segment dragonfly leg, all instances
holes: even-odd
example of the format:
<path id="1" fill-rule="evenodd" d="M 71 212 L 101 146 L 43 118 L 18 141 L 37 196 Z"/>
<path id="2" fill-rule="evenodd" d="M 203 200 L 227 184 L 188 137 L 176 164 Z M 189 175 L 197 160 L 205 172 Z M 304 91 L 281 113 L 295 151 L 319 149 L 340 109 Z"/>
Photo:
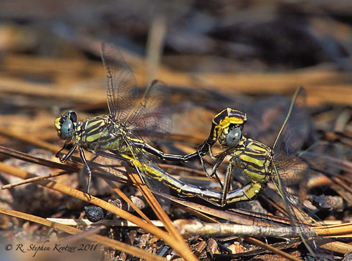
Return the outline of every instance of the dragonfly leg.
<path id="1" fill-rule="evenodd" d="M 233 159 L 232 157 L 228 165 L 227 169 L 223 186 L 222 196 L 221 201 L 221 205 L 225 205 L 226 203 L 226 198 L 230 188 L 232 173 L 233 168 L 232 159 Z M 225 157 L 226 156 L 219 158 L 220 159 L 219 162 L 221 163 Z M 216 168 L 215 171 L 216 173 Z"/>
<path id="2" fill-rule="evenodd" d="M 62 156 L 64 157 L 60 157 L 60 152 L 66 148 L 66 144 L 65 144 L 62 149 L 58 152 L 56 153 L 56 157 L 59 157 L 60 161 L 63 163 L 67 161 L 71 156 L 76 149 L 78 145 L 77 144 L 73 146 L 69 152 L 66 154 Z"/>
<path id="3" fill-rule="evenodd" d="M 216 156 L 214 156 L 214 154 L 212 152 L 211 148 L 209 148 L 209 157 L 210 155 L 211 159 L 216 160 Z"/>
<path id="4" fill-rule="evenodd" d="M 240 188 L 230 191 L 231 180 L 233 168 L 236 164 L 236 157 L 232 157 L 228 165 L 225 177 L 222 194 L 221 205 L 224 206 L 224 205 L 241 201 L 245 201 L 254 199 L 257 194 L 266 186 L 266 183 L 261 183 L 253 180 L 248 184 Z M 218 160 L 214 166 L 213 173 L 226 156 L 226 151 L 216 156 Z"/>
<path id="5" fill-rule="evenodd" d="M 217 156 L 214 156 L 211 150 L 211 148 L 215 142 L 216 141 L 210 140 L 212 139 L 208 139 L 202 143 L 197 149 L 197 153 L 204 171 L 205 172 L 207 177 L 210 178 L 212 178 L 215 174 L 215 176 L 219 183 L 222 188 L 223 186 L 216 172 L 216 169 L 214 172 L 215 164 L 211 173 L 212 174 L 209 174 L 206 168 L 206 166 L 204 162 L 203 157 L 204 156 L 208 153 L 213 160 L 217 159 Z M 218 164 L 216 168 L 217 170 L 217 168 L 225 157 L 226 155 L 223 156 L 222 160 L 217 161 Z"/>
<path id="6" fill-rule="evenodd" d="M 192 160 L 198 156 L 197 153 L 194 153 L 183 156 L 179 155 L 170 154 L 166 154 L 159 150 L 147 144 L 142 141 L 135 141 L 134 139 L 133 143 L 135 146 L 136 147 L 140 148 L 149 153 L 157 157 L 162 160 L 169 161 L 174 161 L 184 163 L 188 161 L 188 160 Z"/>
<path id="7" fill-rule="evenodd" d="M 147 152 L 163 160 L 168 161 L 172 161 L 184 163 L 195 159 L 196 158 L 200 158 L 209 153 L 212 155 L 210 149 L 213 144 L 214 143 L 210 144 L 208 143 L 210 142 L 206 141 L 201 145 L 199 146 L 196 152 L 188 154 L 183 156 L 179 155 L 169 154 L 164 153 L 161 151 L 156 149 L 148 144 L 145 143 L 141 141 L 136 141 L 134 140 L 133 142 L 135 146 L 143 149 Z"/>
<path id="8" fill-rule="evenodd" d="M 216 156 L 217 160 L 213 166 L 212 171 L 210 175 L 207 172 L 205 168 L 204 170 L 206 174 L 207 174 L 208 178 L 213 178 L 211 177 L 215 176 L 222 189 L 224 189 L 224 186 L 217 174 L 217 170 L 220 165 L 223 162 L 224 158 L 228 155 L 225 153 L 221 153 Z"/>
<path id="9" fill-rule="evenodd" d="M 83 149 L 80 147 L 79 146 L 80 155 L 83 162 L 85 166 L 88 173 L 88 180 L 87 193 L 89 194 L 90 187 L 91 181 L 91 170 L 89 166 L 85 157 L 85 155 Z M 59 157 L 59 155 L 60 152 L 66 148 L 66 143 L 61 150 L 56 154 L 56 157 L 58 157 L 62 163 L 66 162 L 72 155 L 75 150 L 77 149 L 78 145 L 76 144 L 72 147 L 70 151 L 62 157 Z"/>
<path id="10" fill-rule="evenodd" d="M 55 157 L 59 158 L 60 157 L 60 153 L 66 148 L 66 142 L 63 147 L 61 147 L 63 148 L 59 150 L 55 155 Z M 60 160 L 61 162 L 61 159 Z"/>
<path id="11" fill-rule="evenodd" d="M 92 175 L 91 170 L 89 166 L 85 157 L 85 155 L 83 150 L 80 146 L 79 148 L 80 154 L 82 161 L 83 161 L 85 166 L 88 173 L 88 180 L 87 193 L 89 194 L 90 187 L 91 183 L 91 179 Z"/>
<path id="12" fill-rule="evenodd" d="M 209 174 L 208 171 L 207 172 L 203 158 L 204 154 L 205 156 L 208 152 L 212 159 L 216 159 L 217 157 L 212 155 L 211 147 L 216 142 L 210 139 L 208 139 L 204 142 L 198 147 L 196 152 L 182 156 L 181 155 L 167 154 L 166 154 L 161 151 L 156 149 L 148 144 L 145 143 L 141 141 L 137 141 L 135 140 L 133 141 L 135 146 L 141 148 L 147 152 L 151 154 L 152 154 L 160 159 L 167 161 L 174 161 L 184 163 L 196 159 L 194 158 L 199 158 L 204 171 L 209 179 L 210 178 L 211 178 L 215 175 L 221 187 L 223 187 L 222 183 L 221 183 L 219 178 L 216 173 Z"/>

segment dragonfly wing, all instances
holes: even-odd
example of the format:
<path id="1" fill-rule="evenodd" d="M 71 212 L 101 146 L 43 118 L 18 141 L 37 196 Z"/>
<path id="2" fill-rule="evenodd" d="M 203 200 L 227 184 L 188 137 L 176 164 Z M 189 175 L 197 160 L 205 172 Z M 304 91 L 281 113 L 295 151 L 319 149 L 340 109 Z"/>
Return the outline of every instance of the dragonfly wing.
<path id="1" fill-rule="evenodd" d="M 274 175 L 273 180 L 279 193 L 283 200 L 285 208 L 293 226 L 301 229 L 306 224 L 311 224 L 315 221 L 307 215 L 303 210 L 306 207 L 298 199 L 288 192 L 286 186 L 289 180 L 288 175 L 291 171 L 292 176 L 298 176 L 300 172 L 304 172 L 304 179 L 306 182 L 309 170 L 308 166 L 295 154 L 302 146 L 309 130 L 310 125 L 310 119 L 306 111 L 305 107 L 306 94 L 304 89 L 301 86 L 296 92 L 290 106 L 289 111 L 275 142 L 273 147 L 274 153 L 274 160 L 276 164 L 272 165 Z M 312 255 L 319 259 L 322 255 L 325 259 L 327 256 L 320 252 L 316 243 L 318 239 L 315 238 L 311 241 L 311 236 L 316 237 L 313 235 L 307 236 L 302 229 L 297 232 L 299 232 L 303 243 Z"/>
<path id="2" fill-rule="evenodd" d="M 296 156 L 297 151 L 300 149 L 309 136 L 311 123 L 306 108 L 306 91 L 301 87 L 297 89 L 297 90 L 293 98 L 286 118 L 277 137 L 273 147 L 274 151 L 274 159 L 278 172 L 279 178 L 281 178 L 284 184 L 288 184 L 292 179 L 301 180 L 295 183 L 300 185 L 300 187 L 303 188 L 307 179 L 303 178 L 303 174 L 307 167 L 300 158 Z M 305 191 L 304 189 L 300 191 Z"/>
<path id="3" fill-rule="evenodd" d="M 307 166 L 301 159 L 296 156 L 297 151 L 302 148 L 302 146 L 309 136 L 311 123 L 306 108 L 306 91 L 301 87 L 297 89 L 297 90 L 293 98 L 286 118 L 277 137 L 273 147 L 274 153 L 274 159 L 278 173 L 278 177 L 282 179 L 284 185 L 289 183 L 292 178 L 296 180 L 307 181 L 307 179 L 303 179 L 302 173 L 307 170 Z M 297 184 L 300 184 L 301 188 L 304 187 L 304 182 L 297 181 Z"/>
<path id="4" fill-rule="evenodd" d="M 140 101 L 135 108 L 125 124 L 130 129 L 132 134 L 143 139 L 148 143 L 160 144 L 163 139 L 170 133 L 172 125 L 172 120 L 171 116 L 172 110 L 170 89 L 162 82 L 154 80 L 146 90 Z"/>
<path id="5" fill-rule="evenodd" d="M 301 148 L 309 133 L 310 128 L 311 124 L 310 118 L 306 109 L 306 93 L 303 87 L 299 87 L 296 92 L 291 103 L 287 116 L 281 128 L 273 146 L 274 152 L 279 151 L 282 153 L 290 155 L 294 154 L 297 150 Z"/>
<path id="6" fill-rule="evenodd" d="M 114 116 L 115 120 L 123 122 L 129 115 L 131 110 L 136 102 L 138 95 L 138 87 L 132 70 L 126 62 L 123 57 L 120 51 L 115 47 L 109 44 L 103 43 L 102 46 L 102 59 L 104 66 L 106 74 L 107 80 L 107 98 L 108 106 L 110 114 Z"/>

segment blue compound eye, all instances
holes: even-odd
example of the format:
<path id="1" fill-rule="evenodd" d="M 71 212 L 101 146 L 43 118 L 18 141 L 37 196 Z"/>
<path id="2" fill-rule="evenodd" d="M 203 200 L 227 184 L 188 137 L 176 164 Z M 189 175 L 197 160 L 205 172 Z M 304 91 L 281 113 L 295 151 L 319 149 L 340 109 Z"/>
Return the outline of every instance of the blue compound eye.
<path id="1" fill-rule="evenodd" d="M 75 112 L 71 110 L 67 112 L 67 114 L 74 124 L 75 123 L 77 122 L 77 116 L 76 112 Z"/>
<path id="2" fill-rule="evenodd" d="M 72 138 L 74 131 L 74 127 L 73 123 L 70 119 L 66 119 L 62 125 L 61 130 L 61 134 L 62 138 L 66 139 L 71 138 Z"/>
<path id="3" fill-rule="evenodd" d="M 241 132 L 240 128 L 234 128 L 230 130 L 226 137 L 226 145 L 230 147 L 232 147 L 237 146 L 240 140 L 242 135 Z"/>

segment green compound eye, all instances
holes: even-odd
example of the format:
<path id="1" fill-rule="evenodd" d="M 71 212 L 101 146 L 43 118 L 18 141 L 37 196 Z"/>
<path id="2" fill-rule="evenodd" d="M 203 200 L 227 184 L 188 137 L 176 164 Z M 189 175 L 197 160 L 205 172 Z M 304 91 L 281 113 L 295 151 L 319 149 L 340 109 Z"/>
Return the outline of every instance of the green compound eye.
<path id="1" fill-rule="evenodd" d="M 232 147 L 237 146 L 241 138 L 242 134 L 240 128 L 232 128 L 227 135 L 226 140 L 226 145 L 230 147 Z"/>

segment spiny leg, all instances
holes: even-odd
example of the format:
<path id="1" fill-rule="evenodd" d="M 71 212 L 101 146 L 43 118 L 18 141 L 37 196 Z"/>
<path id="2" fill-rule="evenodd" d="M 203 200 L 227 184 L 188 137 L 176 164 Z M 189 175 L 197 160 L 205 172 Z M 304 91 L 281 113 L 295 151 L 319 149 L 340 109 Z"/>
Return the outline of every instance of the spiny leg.
<path id="1" fill-rule="evenodd" d="M 217 174 L 216 170 L 226 156 L 228 154 L 224 154 L 222 159 L 216 162 L 216 163 L 213 167 L 211 174 L 209 174 L 205 166 L 205 163 L 203 157 L 204 156 L 208 153 L 209 153 L 209 155 L 213 160 L 217 159 L 217 157 L 213 155 L 211 148 L 213 146 L 214 142 L 212 140 L 210 144 L 208 140 L 207 140 L 197 148 L 197 153 L 204 171 L 205 172 L 207 177 L 211 179 L 214 175 L 222 189 L 223 187 L 223 185 L 218 175 Z M 215 170 L 214 172 L 214 169 L 215 166 L 217 166 Z"/>
<path id="2" fill-rule="evenodd" d="M 232 165 L 233 158 L 231 158 L 230 162 L 229 162 L 225 176 L 225 178 L 224 182 L 222 195 L 221 204 L 225 204 L 227 195 L 230 188 L 232 172 L 233 168 L 233 163 Z M 221 160 L 221 162 L 223 161 L 224 157 L 219 159 Z"/>
<path id="3" fill-rule="evenodd" d="M 215 157 L 217 160 L 213 166 L 211 174 L 208 176 L 211 177 L 215 176 L 217 179 L 222 189 L 224 190 L 224 184 L 226 185 L 226 183 L 225 183 L 223 184 L 217 174 L 217 170 L 220 165 L 223 161 L 224 159 L 227 155 L 227 151 L 225 151 L 221 153 L 215 156 Z"/>
<path id="4" fill-rule="evenodd" d="M 148 144 L 143 142 L 144 141 L 132 140 L 133 144 L 135 147 L 144 149 L 147 152 L 157 157 L 162 160 L 168 161 L 172 161 L 176 162 L 185 163 L 189 161 L 193 160 L 199 156 L 199 155 L 198 151 L 193 153 L 182 156 L 181 155 L 167 154 L 153 147 Z"/>
<path id="5" fill-rule="evenodd" d="M 79 146 L 80 155 L 83 162 L 85 166 L 88 173 L 88 180 L 87 193 L 89 194 L 90 187 L 91 181 L 91 170 L 89 166 L 85 157 L 85 155 L 83 149 L 80 147 Z M 69 152 L 62 157 L 59 157 L 59 155 L 60 152 L 66 148 L 66 143 L 61 150 L 56 154 L 56 157 L 58 157 L 62 163 L 66 162 L 72 155 L 75 150 L 77 149 L 78 145 L 76 144 L 71 148 Z"/>
<path id="6" fill-rule="evenodd" d="M 87 193 L 89 194 L 90 187 L 91 183 L 91 179 L 92 175 L 91 170 L 87 162 L 83 149 L 80 146 L 79 149 L 81 158 L 84 163 L 86 169 L 88 173 L 88 180 Z"/>
<path id="7" fill-rule="evenodd" d="M 228 165 L 223 186 L 222 196 L 220 206 L 224 206 L 224 205 L 241 201 L 245 201 L 253 199 L 261 190 L 263 188 L 263 184 L 257 182 L 253 182 L 253 181 L 246 185 L 236 190 L 230 191 L 230 187 L 233 168 L 233 164 L 235 159 L 236 158 L 232 157 Z M 228 155 L 227 150 L 215 156 L 217 160 L 213 167 L 212 174 L 216 173 L 217 169 L 227 155 Z"/>
<path id="8" fill-rule="evenodd" d="M 207 141 L 206 141 L 201 145 L 198 148 L 196 152 L 183 156 L 170 154 L 166 154 L 161 151 L 158 150 L 148 144 L 143 142 L 144 141 L 133 140 L 133 145 L 136 147 L 141 148 L 145 151 L 151 154 L 152 154 L 160 159 L 170 161 L 185 163 L 196 158 L 199 158 L 201 162 L 202 167 L 208 178 L 212 178 L 215 174 L 215 176 L 221 187 L 223 187 L 223 186 L 219 178 L 216 173 L 214 174 L 209 175 L 205 167 L 205 162 L 204 164 L 203 156 L 207 154 L 208 152 L 211 157 L 211 158 L 215 159 L 211 151 L 211 147 L 212 145 Z"/>
<path id="9" fill-rule="evenodd" d="M 222 184 L 219 179 L 219 181 L 222 187 L 222 195 L 220 203 L 221 206 L 224 206 L 226 203 L 226 199 L 230 186 L 231 180 L 231 176 L 233 168 L 232 162 L 233 158 L 231 158 L 226 171 L 224 183 Z M 227 155 L 227 151 L 225 151 L 215 156 L 217 160 L 214 165 L 212 169 L 211 176 L 216 175 L 214 176 L 218 177 L 217 172 L 217 170 L 220 165 L 228 154 Z"/>
<path id="10" fill-rule="evenodd" d="M 67 145 L 65 143 L 63 147 L 59 152 L 57 152 L 55 156 L 59 158 L 62 163 L 66 162 L 72 155 L 73 153 L 76 149 L 78 145 L 77 144 L 72 147 L 69 152 L 62 157 L 59 156 L 61 155 L 59 155 L 62 150 L 63 152 L 64 148 L 65 150 Z"/>

